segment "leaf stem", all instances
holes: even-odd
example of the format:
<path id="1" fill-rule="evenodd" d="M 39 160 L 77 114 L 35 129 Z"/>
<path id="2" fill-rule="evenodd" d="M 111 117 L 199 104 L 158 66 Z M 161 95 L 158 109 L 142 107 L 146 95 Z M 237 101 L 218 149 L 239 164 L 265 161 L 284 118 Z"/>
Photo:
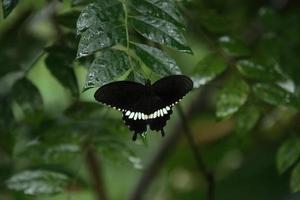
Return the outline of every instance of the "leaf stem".
<path id="1" fill-rule="evenodd" d="M 215 183 L 214 174 L 208 169 L 200 152 L 194 140 L 191 129 L 190 128 L 188 125 L 188 120 L 187 120 L 183 111 L 183 110 L 179 103 L 176 107 L 182 122 L 182 124 L 184 131 L 186 137 L 190 147 L 193 153 L 199 169 L 203 174 L 206 180 L 208 186 L 207 193 L 207 200 L 213 200 L 215 199 L 214 195 L 215 191 Z"/>
<path id="2" fill-rule="evenodd" d="M 128 15 L 127 4 L 127 0 L 123 0 L 125 1 L 122 1 L 122 3 L 125 15 L 124 23 L 126 32 L 126 47 L 128 51 L 129 48 L 129 38 L 128 23 Z"/>

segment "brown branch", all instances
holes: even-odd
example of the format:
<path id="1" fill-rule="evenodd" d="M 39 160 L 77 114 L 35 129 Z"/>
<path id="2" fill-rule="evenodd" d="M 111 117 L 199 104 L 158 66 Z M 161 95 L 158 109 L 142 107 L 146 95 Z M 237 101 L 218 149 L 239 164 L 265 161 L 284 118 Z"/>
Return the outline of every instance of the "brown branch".
<path id="1" fill-rule="evenodd" d="M 193 152 L 195 159 L 197 162 L 198 167 L 200 172 L 203 173 L 204 176 L 208 186 L 207 195 L 207 200 L 214 200 L 215 198 L 215 183 L 214 174 L 208 169 L 196 144 L 193 137 L 192 132 L 188 124 L 188 121 L 180 105 L 178 105 L 177 108 L 179 115 L 181 119 L 182 124 L 184 131 L 186 137 L 190 147 Z"/>
<path id="2" fill-rule="evenodd" d="M 183 128 L 182 123 L 177 123 L 177 124 L 164 140 L 163 144 L 159 148 L 154 155 L 141 177 L 138 181 L 129 199 L 132 200 L 141 200 L 146 192 L 148 188 L 151 184 L 161 168 L 163 164 L 171 152 L 178 142 L 180 138 Z M 208 91 L 208 87 L 204 86 L 202 90 L 200 90 L 199 94 L 191 104 L 187 112 L 187 120 L 196 112 L 203 111 L 206 107 L 206 99 Z"/>
<path id="3" fill-rule="evenodd" d="M 108 200 L 105 187 L 103 179 L 102 168 L 101 162 L 99 158 L 100 157 L 95 154 L 95 150 L 88 144 L 83 148 L 84 150 L 86 163 L 94 189 L 95 192 L 97 196 L 97 200 Z"/>

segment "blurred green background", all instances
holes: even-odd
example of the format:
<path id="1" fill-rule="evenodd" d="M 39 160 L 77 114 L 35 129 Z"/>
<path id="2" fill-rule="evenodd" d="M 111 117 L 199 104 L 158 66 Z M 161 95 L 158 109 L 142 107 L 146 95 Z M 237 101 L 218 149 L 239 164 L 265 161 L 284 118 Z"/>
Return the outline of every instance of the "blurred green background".
<path id="1" fill-rule="evenodd" d="M 192 77 L 197 87 L 181 103 L 185 112 L 196 143 L 208 168 L 212 170 L 216 178 L 215 200 L 300 200 L 300 144 L 299 140 L 300 122 L 300 64 L 299 60 L 300 46 L 300 5 L 298 0 L 224 0 L 177 0 L 175 4 L 183 15 L 187 26 L 185 34 L 188 44 L 193 51 L 193 55 L 179 53 L 167 47 L 163 50 L 175 59 L 184 73 Z M 81 11 L 90 1 L 78 0 L 48 1 L 44 0 L 8 1 L 2 0 L 2 7 L 7 2 L 15 2 L 16 6 L 5 19 L 7 9 L 1 10 L 0 29 L 0 94 L 1 100 L 0 115 L 0 200 L 26 199 L 53 200 L 84 200 L 97 199 L 93 185 L 93 177 L 86 150 L 92 147 L 93 154 L 101 166 L 106 193 L 110 199 L 120 200 L 128 199 L 143 173 L 166 139 L 154 132 L 148 131 L 144 139 L 132 142 L 132 135 L 122 123 L 121 114 L 96 103 L 93 98 L 94 88 L 83 92 L 90 57 L 81 59 L 75 59 L 79 37 L 76 33 L 76 21 Z M 167 137 L 177 131 L 181 132 L 178 145 L 173 144 L 152 184 L 144 195 L 144 199 L 159 200 L 171 199 L 176 200 L 206 199 L 207 183 L 202 173 L 197 167 L 197 163 L 183 132 L 176 128 L 181 122 L 175 108 L 174 113 L 165 130 Z M 226 63 L 226 71 L 221 69 L 222 63 Z M 222 61 L 218 60 L 218 54 L 222 54 Z M 247 98 L 243 100 L 245 89 Z"/>

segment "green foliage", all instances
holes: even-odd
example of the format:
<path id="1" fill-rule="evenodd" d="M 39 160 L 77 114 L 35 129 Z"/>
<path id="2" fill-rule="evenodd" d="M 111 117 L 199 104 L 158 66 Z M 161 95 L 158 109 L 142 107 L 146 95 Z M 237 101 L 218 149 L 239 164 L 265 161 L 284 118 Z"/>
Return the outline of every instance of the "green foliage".
<path id="1" fill-rule="evenodd" d="M 180 70 L 175 61 L 160 50 L 147 44 L 141 44 L 138 34 L 153 42 L 170 47 L 182 52 L 193 53 L 187 45 L 182 33 L 184 21 L 178 10 L 173 2 L 169 0 L 159 1 L 121 1 L 114 0 L 112 1 L 101 1 L 87 5 L 82 11 L 77 21 L 77 32 L 81 37 L 79 43 L 77 57 L 83 57 L 95 54 L 96 58 L 89 68 L 88 76 L 85 88 L 97 87 L 121 77 L 129 69 L 145 77 L 147 73 L 143 69 L 139 60 L 155 73 L 161 76 L 173 74 L 179 74 Z M 116 48 L 123 52 L 115 53 L 113 55 L 107 55 L 107 48 Z M 121 78 L 123 79 L 132 79 L 132 72 Z M 131 34 L 134 28 L 136 32 Z M 96 54 L 100 50 L 100 55 Z M 101 69 L 106 68 L 106 72 Z M 110 62 L 115 64 L 108 64 Z"/>
<path id="2" fill-rule="evenodd" d="M 19 0 L 2 0 L 2 5 L 4 17 L 7 17 L 12 11 L 16 6 L 18 4 Z"/>
<path id="3" fill-rule="evenodd" d="M 220 91 L 217 102 L 216 115 L 221 118 L 227 117 L 237 112 L 239 109 L 246 101 L 250 90 L 248 84 L 244 81 L 240 79 L 232 78 L 234 79 L 229 80 L 221 91 Z"/>
<path id="4" fill-rule="evenodd" d="M 1 0 L 4 19 L 0 21 L 0 189 L 0 199 L 39 199 L 44 195 L 91 190 L 86 171 L 80 171 L 86 163 L 84 158 L 87 144 L 93 148 L 107 170 L 109 187 L 121 184 L 120 188 L 111 190 L 112 199 L 124 199 L 132 184 L 129 180 L 135 180 L 139 174 L 131 169 L 141 169 L 161 143 L 161 139 L 147 139 L 148 149 L 139 142 L 132 143 L 127 128 L 123 125 L 119 114 L 91 101 L 93 97 L 91 88 L 96 88 L 113 81 L 128 80 L 144 83 L 146 78 L 153 81 L 164 76 L 186 73 L 194 80 L 195 94 L 205 86 L 206 93 L 202 93 L 197 105 L 191 104 L 188 97 L 184 102 L 187 107 L 192 106 L 193 111 L 191 128 L 198 143 L 212 142 L 201 147 L 205 153 L 205 160 L 215 173 L 218 199 L 299 199 L 297 195 L 290 197 L 286 188 L 289 179 L 290 192 L 300 192 L 299 136 L 300 82 L 299 58 L 300 46 L 300 13 L 297 2 L 291 1 L 282 4 L 252 1 L 232 1 L 230 5 L 226 1 L 210 0 L 83 0 L 60 1 L 52 4 L 46 1 L 27 1 Z M 180 145 L 167 165 L 166 181 L 157 180 L 162 185 L 164 197 L 159 194 L 151 194 L 149 198 L 192 199 L 203 199 L 202 179 L 197 178 L 198 174 L 193 167 L 194 163 L 189 154 L 186 145 Z M 247 197 L 248 190 L 261 185 L 268 189 L 263 191 L 259 189 Z M 166 134 L 170 133 L 176 119 L 168 121 Z M 241 151 L 239 142 L 246 139 L 251 140 Z M 112 178 L 117 172 L 124 175 L 116 180 Z M 59 89 L 66 96 L 57 96 Z M 211 117 L 213 113 L 217 118 L 218 124 Z M 57 106 L 66 109 L 54 111 Z M 120 165 L 122 170 L 113 171 Z M 8 17 L 13 10 L 13 15 Z"/>
<path id="5" fill-rule="evenodd" d="M 277 167 L 279 172 L 282 173 L 283 173 L 291 167 L 300 157 L 300 140 L 297 138 L 292 138 L 294 139 L 290 139 L 284 142 L 279 149 L 277 155 Z"/>
<path id="6" fill-rule="evenodd" d="M 24 171 L 14 175 L 7 182 L 8 187 L 13 190 L 22 191 L 26 194 L 31 195 L 54 194 L 60 192 L 62 192 L 67 183 L 68 177 L 65 175 L 57 172 L 53 172 L 44 170 L 36 170 L 32 171 Z"/>
<path id="7" fill-rule="evenodd" d="M 194 83 L 194 87 L 199 87 L 214 79 L 219 75 L 225 71 L 227 67 L 227 65 L 223 58 L 217 55 L 211 54 L 212 55 L 208 55 L 201 60 L 197 65 L 195 68 L 193 73 L 194 75 L 193 79 Z"/>

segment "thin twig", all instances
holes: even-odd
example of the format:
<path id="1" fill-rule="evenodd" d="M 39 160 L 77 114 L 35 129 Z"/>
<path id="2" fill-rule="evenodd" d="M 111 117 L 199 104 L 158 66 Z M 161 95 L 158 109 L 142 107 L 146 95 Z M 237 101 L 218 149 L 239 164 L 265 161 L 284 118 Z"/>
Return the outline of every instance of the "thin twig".
<path id="1" fill-rule="evenodd" d="M 97 200 L 106 200 L 108 199 L 104 182 L 103 178 L 101 160 L 100 162 L 99 156 L 96 156 L 94 149 L 88 144 L 82 149 L 84 149 L 86 162 L 89 174 L 93 184 L 94 190 L 97 196 Z"/>
<path id="2" fill-rule="evenodd" d="M 154 155 L 147 167 L 144 171 L 137 183 L 135 188 L 134 188 L 133 192 L 129 198 L 131 200 L 141 200 L 161 168 L 163 164 L 173 149 L 180 140 L 183 127 L 182 128 L 182 123 L 177 123 L 173 129 L 167 136 L 164 141 Z M 206 107 L 206 99 L 208 91 L 208 87 L 204 86 L 202 90 L 200 90 L 198 95 L 195 99 L 190 105 L 189 109 L 187 111 L 187 117 L 190 118 L 195 112 L 199 112 L 203 111 Z"/>
<path id="3" fill-rule="evenodd" d="M 188 121 L 185 116 L 182 108 L 178 103 L 177 108 L 177 110 L 181 119 L 184 132 L 190 147 L 193 152 L 195 159 L 197 162 L 198 167 L 201 173 L 203 173 L 204 176 L 208 186 L 207 193 L 207 200 L 214 200 L 215 198 L 215 183 L 214 174 L 208 169 L 196 144 L 193 137 L 192 132 L 188 124 Z"/>

